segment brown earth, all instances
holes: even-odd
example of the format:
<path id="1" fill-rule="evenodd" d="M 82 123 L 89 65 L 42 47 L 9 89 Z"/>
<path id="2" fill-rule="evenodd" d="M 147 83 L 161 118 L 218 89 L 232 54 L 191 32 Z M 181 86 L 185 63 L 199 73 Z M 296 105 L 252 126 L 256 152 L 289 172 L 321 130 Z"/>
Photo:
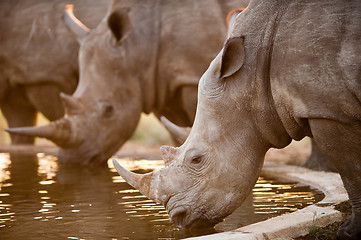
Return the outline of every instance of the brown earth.
<path id="1" fill-rule="evenodd" d="M 348 219 L 351 215 L 351 208 L 350 201 L 345 201 L 347 202 L 343 202 L 336 206 L 336 209 L 340 211 L 342 215 L 343 220 L 340 222 L 336 222 L 325 227 L 315 227 L 310 230 L 310 233 L 304 236 L 296 238 L 295 240 L 337 240 L 337 236 L 336 236 L 339 226 Z"/>

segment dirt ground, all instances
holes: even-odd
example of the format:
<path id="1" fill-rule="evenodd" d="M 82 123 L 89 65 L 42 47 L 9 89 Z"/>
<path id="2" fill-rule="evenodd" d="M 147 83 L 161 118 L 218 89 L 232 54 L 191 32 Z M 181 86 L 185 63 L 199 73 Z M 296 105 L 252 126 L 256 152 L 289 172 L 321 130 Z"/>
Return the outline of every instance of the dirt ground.
<path id="1" fill-rule="evenodd" d="M 348 219 L 350 218 L 352 212 L 351 207 L 350 201 L 346 201 L 341 203 L 336 206 L 336 209 L 342 213 L 342 219 L 344 219 L 340 222 L 335 222 L 325 227 L 313 227 L 310 231 L 310 233 L 304 236 L 296 238 L 295 240 L 337 240 L 337 236 L 336 236 L 338 229 L 342 223 L 343 223 Z"/>

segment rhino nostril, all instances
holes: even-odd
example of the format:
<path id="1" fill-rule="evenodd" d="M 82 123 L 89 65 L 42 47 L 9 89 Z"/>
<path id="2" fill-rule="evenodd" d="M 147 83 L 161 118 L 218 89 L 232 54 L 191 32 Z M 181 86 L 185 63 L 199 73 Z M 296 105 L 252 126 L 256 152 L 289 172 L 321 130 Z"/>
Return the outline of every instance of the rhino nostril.
<path id="1" fill-rule="evenodd" d="M 179 228 L 184 228 L 186 224 L 185 220 L 187 216 L 187 212 L 184 210 L 180 211 L 179 211 L 172 216 L 172 220 L 175 225 Z"/>

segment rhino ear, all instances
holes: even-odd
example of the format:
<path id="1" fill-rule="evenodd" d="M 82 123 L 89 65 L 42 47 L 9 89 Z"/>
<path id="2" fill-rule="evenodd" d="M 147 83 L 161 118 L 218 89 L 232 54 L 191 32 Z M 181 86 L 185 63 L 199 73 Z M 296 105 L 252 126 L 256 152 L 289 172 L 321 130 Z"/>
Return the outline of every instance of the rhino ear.
<path id="1" fill-rule="evenodd" d="M 130 9 L 126 7 L 122 8 L 120 8 L 113 11 L 108 18 L 108 26 L 111 31 L 117 42 L 120 42 L 128 35 L 132 28 L 128 13 Z"/>
<path id="2" fill-rule="evenodd" d="M 232 37 L 234 38 L 229 38 L 225 44 L 223 50 L 221 66 L 220 75 L 220 79 L 225 78 L 230 76 L 237 72 L 242 66 L 244 62 L 245 57 L 244 44 L 244 37 Z"/>

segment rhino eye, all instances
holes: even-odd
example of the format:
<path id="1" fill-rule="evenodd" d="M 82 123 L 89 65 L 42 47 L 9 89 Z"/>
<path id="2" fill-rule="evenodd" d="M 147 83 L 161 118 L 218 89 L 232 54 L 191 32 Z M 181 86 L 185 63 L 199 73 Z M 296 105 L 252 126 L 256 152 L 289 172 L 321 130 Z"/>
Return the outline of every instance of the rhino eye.
<path id="1" fill-rule="evenodd" d="M 193 164 L 197 164 L 201 163 L 202 159 L 202 157 L 200 156 L 198 157 L 193 157 L 191 163 Z"/>
<path id="2" fill-rule="evenodd" d="M 203 169 L 206 169 L 209 164 L 207 163 L 209 162 L 205 160 L 207 159 L 204 154 L 194 154 L 188 161 L 188 166 L 190 170 L 197 172 L 203 171 Z"/>

